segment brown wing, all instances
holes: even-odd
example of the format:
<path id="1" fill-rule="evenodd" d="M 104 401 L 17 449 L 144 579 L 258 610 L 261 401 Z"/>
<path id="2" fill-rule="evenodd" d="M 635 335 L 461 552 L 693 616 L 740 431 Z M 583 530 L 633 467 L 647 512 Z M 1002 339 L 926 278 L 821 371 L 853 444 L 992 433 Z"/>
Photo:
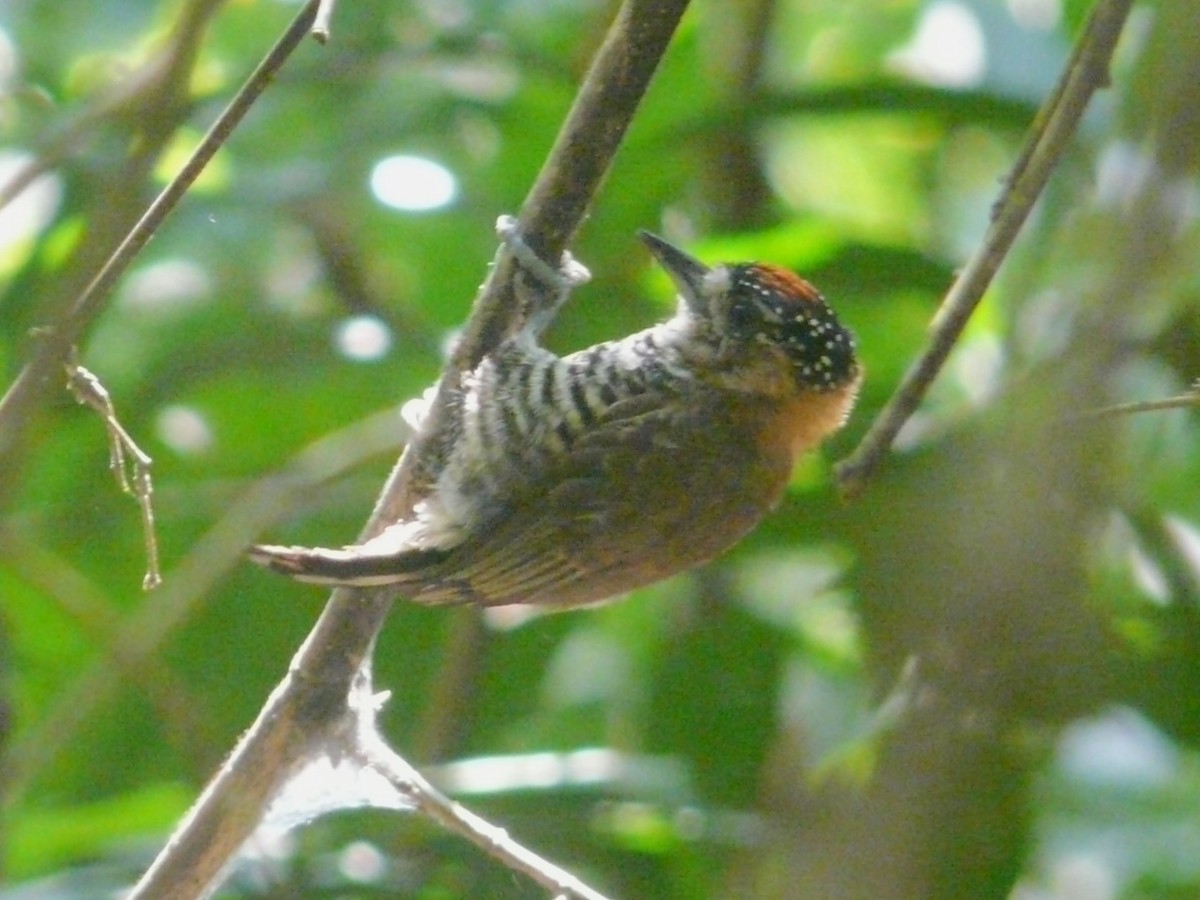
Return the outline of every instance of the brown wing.
<path id="1" fill-rule="evenodd" d="M 565 606 L 592 603 L 658 580 L 703 562 L 729 547 L 754 526 L 776 501 L 792 468 L 790 452 L 763 458 L 762 412 L 713 397 L 705 408 L 679 412 L 684 403 L 665 407 L 657 399 L 642 396 L 614 404 L 543 477 L 520 492 L 487 529 L 418 574 L 411 599 L 421 602 L 475 602 L 485 605 L 525 603 Z"/>

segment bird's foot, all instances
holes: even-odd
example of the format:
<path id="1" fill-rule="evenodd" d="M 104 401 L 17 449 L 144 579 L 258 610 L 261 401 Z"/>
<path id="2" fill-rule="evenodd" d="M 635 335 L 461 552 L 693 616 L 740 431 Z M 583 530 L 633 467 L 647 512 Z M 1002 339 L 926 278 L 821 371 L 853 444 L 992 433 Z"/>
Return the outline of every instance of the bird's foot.
<path id="1" fill-rule="evenodd" d="M 591 277 L 589 270 L 565 250 L 562 255 L 558 269 L 538 256 L 524 240 L 518 219 L 510 215 L 502 215 L 496 221 L 496 232 L 502 244 L 512 255 L 521 268 L 540 283 L 544 288 L 536 299 L 527 300 L 526 329 L 535 334 L 540 333 L 567 299 L 573 289 L 589 281 Z"/>

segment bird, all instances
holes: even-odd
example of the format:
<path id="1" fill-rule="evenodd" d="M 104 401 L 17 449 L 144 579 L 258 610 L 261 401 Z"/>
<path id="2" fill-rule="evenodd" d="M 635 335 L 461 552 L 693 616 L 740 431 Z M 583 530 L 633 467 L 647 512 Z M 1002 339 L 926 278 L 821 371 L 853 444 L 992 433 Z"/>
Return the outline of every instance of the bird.
<path id="1" fill-rule="evenodd" d="M 815 287 L 786 268 L 763 262 L 705 264 L 652 232 L 638 235 L 678 291 L 673 316 L 645 330 L 560 357 L 541 345 L 533 326 L 513 335 L 464 375 L 450 400 L 447 448 L 433 485 L 409 514 L 367 542 L 338 549 L 258 545 L 248 551 L 252 561 L 305 582 L 342 586 L 393 586 L 405 599 L 424 604 L 528 605 L 561 610 L 600 603 L 707 562 L 736 544 L 778 504 L 799 455 L 812 450 L 847 421 L 864 375 L 853 336 Z M 532 253 L 512 228 L 504 237 L 525 260 Z"/>

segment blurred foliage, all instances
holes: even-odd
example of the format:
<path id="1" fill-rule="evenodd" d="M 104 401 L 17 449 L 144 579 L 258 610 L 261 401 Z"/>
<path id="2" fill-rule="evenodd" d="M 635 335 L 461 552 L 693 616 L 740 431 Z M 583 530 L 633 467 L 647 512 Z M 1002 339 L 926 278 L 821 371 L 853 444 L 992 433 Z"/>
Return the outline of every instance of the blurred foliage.
<path id="1" fill-rule="evenodd" d="M 472 611 L 398 607 L 378 647 L 377 682 L 393 691 L 383 723 L 401 752 L 442 764 L 447 785 L 476 809 L 604 891 L 619 897 L 1174 897 L 1200 895 L 1200 459 L 1195 408 L 1079 423 L 1070 414 L 1116 402 L 1178 395 L 1200 374 L 1197 178 L 1200 161 L 1200 37 L 1193 0 L 1139 3 L 1112 76 L 996 286 L 886 469 L 859 503 L 837 501 L 829 464 L 850 450 L 916 353 L 946 285 L 982 231 L 999 182 L 1091 5 L 1053 0 L 696 0 L 575 248 L 596 275 L 560 316 L 548 340 L 564 351 L 631 331 L 664 314 L 670 298 L 631 237 L 638 226 L 665 230 L 708 259 L 765 257 L 811 276 L 857 332 L 869 375 L 854 421 L 817 457 L 804 463 L 780 512 L 722 561 L 594 611 L 481 623 Z M 63 390 L 26 422 L 0 473 L 0 770 L 4 897 L 92 897 L 135 879 L 276 682 L 319 611 L 323 595 L 243 564 L 240 551 L 255 538 L 338 545 L 355 535 L 399 447 L 397 404 L 428 386 L 494 250 L 493 219 L 518 208 L 616 5 L 610 2 L 358 1 L 339 4 L 330 45 L 304 45 L 129 273 L 80 350 L 112 394 L 124 425 L 155 458 L 156 508 L 167 583 L 145 595 L 138 511 L 108 473 L 102 424 Z M 294 3 L 11 0 L 0 6 L 0 186 L 38 159 L 47 171 L 0 212 L 0 368 L 11 383 L 37 340 L 121 237 L 298 8 Z M 255 848 L 221 896 L 536 897 L 534 888 L 417 818 L 369 812 L 336 815 Z M 385 205 L 371 173 L 394 155 L 433 160 L 453 176 L 453 197 L 424 212 Z M 156 63 L 168 46 L 190 53 L 178 97 L 163 87 Z"/>

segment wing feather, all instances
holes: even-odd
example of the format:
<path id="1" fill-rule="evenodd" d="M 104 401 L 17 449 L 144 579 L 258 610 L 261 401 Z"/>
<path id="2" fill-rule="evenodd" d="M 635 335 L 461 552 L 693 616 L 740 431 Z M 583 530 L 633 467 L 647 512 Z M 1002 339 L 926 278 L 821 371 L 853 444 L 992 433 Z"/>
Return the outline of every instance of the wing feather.
<path id="1" fill-rule="evenodd" d="M 688 404 L 662 404 L 661 398 L 639 396 L 613 404 L 564 454 L 521 489 L 481 532 L 416 575 L 412 599 L 428 603 L 477 602 L 487 605 L 522 603 L 568 606 L 599 601 L 703 562 L 730 546 L 755 525 L 777 499 L 790 473 L 792 456 L 784 454 L 747 465 L 761 456 L 761 444 L 752 412 L 733 403 L 710 403 L 710 409 L 680 413 Z"/>

